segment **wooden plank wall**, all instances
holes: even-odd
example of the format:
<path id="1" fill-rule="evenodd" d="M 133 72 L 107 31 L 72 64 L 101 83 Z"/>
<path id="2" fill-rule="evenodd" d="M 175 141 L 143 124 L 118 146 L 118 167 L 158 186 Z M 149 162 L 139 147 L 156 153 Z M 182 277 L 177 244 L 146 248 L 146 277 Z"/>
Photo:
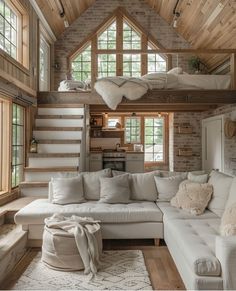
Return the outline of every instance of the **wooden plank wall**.
<path id="1" fill-rule="evenodd" d="M 20 0 L 21 4 L 26 10 L 28 14 L 29 18 L 29 41 L 28 39 L 29 47 L 29 68 L 26 68 L 2 51 L 0 53 L 0 77 L 4 80 L 15 85 L 22 90 L 32 96 L 36 95 L 37 85 L 37 81 L 38 51 L 37 47 L 38 25 L 38 19 L 37 15 L 28 0 Z"/>

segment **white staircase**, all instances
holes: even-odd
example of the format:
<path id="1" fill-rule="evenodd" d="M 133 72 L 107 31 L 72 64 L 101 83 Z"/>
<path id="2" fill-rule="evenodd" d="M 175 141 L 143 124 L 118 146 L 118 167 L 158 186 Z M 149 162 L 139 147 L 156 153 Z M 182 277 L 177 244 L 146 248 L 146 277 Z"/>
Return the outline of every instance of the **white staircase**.
<path id="1" fill-rule="evenodd" d="M 83 105 L 39 105 L 38 109 L 38 113 L 35 120 L 35 127 L 33 131 L 33 135 L 38 142 L 38 153 L 28 153 L 28 167 L 25 168 L 25 181 L 20 184 L 21 196 L 47 197 L 48 193 L 48 183 L 52 177 L 59 177 L 63 176 L 76 175 L 82 166 L 84 171 L 85 146 L 86 132 L 86 107 Z"/>

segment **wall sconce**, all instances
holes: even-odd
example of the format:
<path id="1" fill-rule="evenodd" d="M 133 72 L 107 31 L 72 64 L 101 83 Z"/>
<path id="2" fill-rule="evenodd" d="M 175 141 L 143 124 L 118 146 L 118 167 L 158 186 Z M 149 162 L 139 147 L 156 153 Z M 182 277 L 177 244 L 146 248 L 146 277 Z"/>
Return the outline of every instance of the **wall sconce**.
<path id="1" fill-rule="evenodd" d="M 60 66 L 59 62 L 55 62 L 53 68 L 57 70 L 60 70 Z"/>

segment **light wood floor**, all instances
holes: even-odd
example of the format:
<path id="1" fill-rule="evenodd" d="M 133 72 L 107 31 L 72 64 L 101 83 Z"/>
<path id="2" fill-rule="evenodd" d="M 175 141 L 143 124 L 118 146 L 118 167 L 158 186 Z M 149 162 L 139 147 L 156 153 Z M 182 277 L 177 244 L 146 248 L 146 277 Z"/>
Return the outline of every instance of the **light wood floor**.
<path id="1" fill-rule="evenodd" d="M 154 246 L 152 240 L 105 240 L 104 243 L 104 250 L 125 249 L 138 249 L 142 250 L 144 255 L 145 261 L 150 277 L 152 284 L 154 290 L 185 290 L 185 287 L 183 283 L 175 265 L 172 259 L 166 246 L 162 242 L 162 246 Z M 28 251 L 2 285 L 0 289 L 9 290 L 25 270 L 30 263 L 40 250 L 41 249 L 36 248 L 32 248 L 28 250 Z"/>

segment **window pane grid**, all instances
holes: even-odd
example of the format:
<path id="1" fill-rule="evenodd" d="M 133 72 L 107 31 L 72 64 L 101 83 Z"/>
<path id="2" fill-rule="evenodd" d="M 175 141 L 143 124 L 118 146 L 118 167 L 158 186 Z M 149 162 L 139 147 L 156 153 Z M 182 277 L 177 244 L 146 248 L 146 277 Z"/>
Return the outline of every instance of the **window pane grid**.
<path id="1" fill-rule="evenodd" d="M 91 79 L 91 45 L 89 45 L 86 49 L 79 54 L 72 62 L 72 76 L 75 80 L 84 81 L 88 79 Z"/>
<path id="2" fill-rule="evenodd" d="M 13 104 L 13 108 L 12 110 L 13 114 L 12 125 L 12 188 L 17 187 L 19 184 L 23 179 L 24 157 L 24 107 L 21 106 L 16 104 Z"/>
<path id="3" fill-rule="evenodd" d="M 141 121 L 139 117 L 133 117 L 129 118 L 126 118 L 125 121 L 125 143 L 140 143 L 141 141 Z"/>
<path id="4" fill-rule="evenodd" d="M 123 22 L 123 49 L 141 49 L 141 37 L 127 22 Z"/>
<path id="5" fill-rule="evenodd" d="M 152 117 L 154 118 L 149 117 L 144 119 L 146 120 L 144 122 L 145 126 L 144 146 L 145 156 L 145 162 L 163 162 L 164 160 L 164 118 L 162 117 Z"/>
<path id="6" fill-rule="evenodd" d="M 123 57 L 123 75 L 126 76 L 131 76 L 136 77 L 141 76 L 141 55 L 139 54 L 124 54 Z"/>
<path id="7" fill-rule="evenodd" d="M 148 54 L 148 73 L 162 72 L 166 72 L 167 67 L 166 66 L 166 61 L 161 55 L 157 54 Z M 147 49 L 151 51 L 152 49 L 149 45 Z"/>
<path id="8" fill-rule="evenodd" d="M 98 77 L 105 77 L 112 76 L 116 76 L 116 55 L 114 54 L 102 54 L 98 55 Z"/>
<path id="9" fill-rule="evenodd" d="M 113 22 L 98 38 L 98 49 L 116 49 L 116 22 Z"/>
<path id="10" fill-rule="evenodd" d="M 6 52 L 11 56 L 16 59 L 17 57 L 17 16 L 11 8 L 6 4 L 4 0 L 0 0 L 0 48 Z"/>

